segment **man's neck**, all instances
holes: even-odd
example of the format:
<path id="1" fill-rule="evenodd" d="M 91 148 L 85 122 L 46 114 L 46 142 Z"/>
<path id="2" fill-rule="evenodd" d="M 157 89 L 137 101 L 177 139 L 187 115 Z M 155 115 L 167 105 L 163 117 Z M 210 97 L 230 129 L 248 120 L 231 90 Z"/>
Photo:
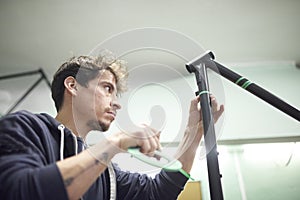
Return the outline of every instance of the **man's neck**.
<path id="1" fill-rule="evenodd" d="M 63 110 L 62 110 L 58 112 L 55 118 L 55 119 L 61 123 L 66 127 L 72 131 L 77 137 L 81 137 L 81 138 L 85 139 L 87 134 L 89 131 L 86 126 L 85 127 L 82 121 L 81 121 L 78 123 L 75 122 L 73 115 L 73 113 L 67 112 L 66 112 Z M 78 119 L 77 121 L 79 121 Z"/>

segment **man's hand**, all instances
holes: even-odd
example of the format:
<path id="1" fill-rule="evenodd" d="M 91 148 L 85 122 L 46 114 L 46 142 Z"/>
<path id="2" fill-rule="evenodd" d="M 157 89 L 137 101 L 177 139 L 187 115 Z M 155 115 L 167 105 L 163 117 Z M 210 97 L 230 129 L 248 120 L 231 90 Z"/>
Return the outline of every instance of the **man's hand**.
<path id="1" fill-rule="evenodd" d="M 189 113 L 189 117 L 187 127 L 193 128 L 202 124 L 202 120 L 201 110 L 198 106 L 198 105 L 200 101 L 200 97 L 198 95 L 196 98 L 191 101 Z M 214 122 L 216 123 L 222 114 L 224 110 L 224 105 L 219 106 L 217 102 L 215 97 L 212 95 L 210 95 L 211 104 L 213 117 L 214 117 Z"/>
<path id="2" fill-rule="evenodd" d="M 161 148 L 160 141 L 160 131 L 158 131 L 152 128 L 147 125 L 143 125 L 140 130 L 130 133 L 126 133 L 122 132 L 118 134 L 118 147 L 122 150 L 126 151 L 130 147 L 139 147 L 141 152 L 150 156 L 153 156 L 155 150 L 160 150 Z"/>
<path id="3" fill-rule="evenodd" d="M 196 152 L 204 132 L 203 125 L 203 121 L 202 117 L 201 108 L 197 107 L 200 101 L 200 97 L 199 96 L 197 97 L 191 101 L 189 113 L 188 123 L 183 138 L 180 143 L 178 149 L 176 157 L 178 157 L 178 159 L 183 165 L 183 169 L 187 172 L 189 173 L 192 167 Z M 224 105 L 219 106 L 217 102 L 215 97 L 212 95 L 210 95 L 212 110 L 212 112 L 214 119 L 215 124 L 224 111 Z"/>

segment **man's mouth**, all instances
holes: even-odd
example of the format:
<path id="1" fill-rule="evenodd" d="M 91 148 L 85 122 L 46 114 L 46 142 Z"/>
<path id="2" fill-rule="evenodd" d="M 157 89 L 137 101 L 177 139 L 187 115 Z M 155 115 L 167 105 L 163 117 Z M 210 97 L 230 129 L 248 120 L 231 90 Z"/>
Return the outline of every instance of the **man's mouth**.
<path id="1" fill-rule="evenodd" d="M 116 112 L 112 111 L 109 111 L 107 112 L 113 119 L 114 120 L 116 116 Z"/>

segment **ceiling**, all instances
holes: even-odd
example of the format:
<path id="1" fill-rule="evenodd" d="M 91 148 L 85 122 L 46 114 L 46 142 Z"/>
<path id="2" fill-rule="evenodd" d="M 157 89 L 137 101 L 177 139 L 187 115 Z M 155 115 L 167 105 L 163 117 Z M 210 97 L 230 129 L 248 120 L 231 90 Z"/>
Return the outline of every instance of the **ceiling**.
<path id="1" fill-rule="evenodd" d="M 299 93 L 294 91 L 299 90 L 299 71 L 293 66 L 300 61 L 300 1 L 294 0 L 210 0 L 162 1 L 154 0 L 150 1 L 142 0 L 63 0 L 53 0 L 49 1 L 41 0 L 0 0 L 0 76 L 10 74 L 35 70 L 41 68 L 45 71 L 50 81 L 53 74 L 63 62 L 74 55 L 89 54 L 95 54 L 99 51 L 106 48 L 110 50 L 127 61 L 134 81 L 133 94 L 138 90 L 140 85 L 150 82 L 159 83 L 165 81 L 173 83 L 171 79 L 189 74 L 185 68 L 186 63 L 207 50 L 212 50 L 217 60 L 235 71 L 244 70 L 245 75 L 299 108 Z M 277 115 L 270 108 L 269 123 L 256 117 L 255 111 L 259 110 L 263 113 L 268 113 L 268 107 L 255 100 L 252 105 L 249 97 L 240 92 L 239 88 L 234 89 L 230 84 L 226 92 L 226 110 L 231 110 L 227 116 L 234 121 L 240 120 L 240 102 L 247 102 L 247 110 L 243 109 L 249 118 L 239 121 L 239 130 L 234 126 L 225 137 L 240 138 L 240 130 L 244 133 L 256 137 L 252 132 L 264 133 L 287 132 L 299 135 L 299 126 L 296 122 L 289 119 L 281 120 L 281 113 Z M 37 78 L 27 77 L 23 79 L 4 81 L 0 83 L 0 116 Z M 44 111 L 55 114 L 55 110 L 49 95 L 49 91 L 46 85 L 42 85 L 19 107 L 38 112 Z M 255 124 L 261 124 L 256 129 L 243 129 L 250 120 Z M 172 89 L 184 91 L 181 78 L 177 85 Z M 217 88 L 223 88 L 221 82 L 213 81 Z M 281 121 L 275 126 L 268 126 L 274 121 Z M 185 96 L 183 92 L 177 92 L 180 97 Z M 194 93 L 194 86 L 187 91 L 193 90 L 190 95 Z M 150 97 L 157 98 L 157 94 Z"/>
<path id="2" fill-rule="evenodd" d="M 115 51 L 122 49 L 127 51 L 128 65 L 132 67 L 149 62 L 162 63 L 178 70 L 183 73 L 187 73 L 183 65 L 188 60 L 201 53 L 200 45 L 203 51 L 209 49 L 215 53 L 217 60 L 223 63 L 242 63 L 277 62 L 295 62 L 300 61 L 300 44 L 299 40 L 300 30 L 300 1 L 294 0 L 257 0 L 251 1 L 239 0 L 188 0 L 184 1 L 176 0 L 169 1 L 123 0 L 88 0 L 84 1 L 74 0 L 59 1 L 55 0 L 50 1 L 28 0 L 0 0 L 0 74 L 6 74 L 36 69 L 42 67 L 50 77 L 61 63 L 73 55 L 88 54 L 96 47 L 104 41 L 114 41 L 112 50 L 118 55 Z M 124 33 L 130 33 L 130 37 L 117 41 L 118 36 L 124 36 Z M 152 36 L 150 27 L 155 27 L 157 36 Z M 189 56 L 181 57 L 182 49 L 189 50 L 183 53 Z M 163 50 L 162 43 L 167 42 L 169 46 Z M 144 31 L 144 35 L 140 35 L 137 30 Z M 155 49 L 146 49 L 154 45 Z M 142 43 L 148 40 L 149 44 Z"/>

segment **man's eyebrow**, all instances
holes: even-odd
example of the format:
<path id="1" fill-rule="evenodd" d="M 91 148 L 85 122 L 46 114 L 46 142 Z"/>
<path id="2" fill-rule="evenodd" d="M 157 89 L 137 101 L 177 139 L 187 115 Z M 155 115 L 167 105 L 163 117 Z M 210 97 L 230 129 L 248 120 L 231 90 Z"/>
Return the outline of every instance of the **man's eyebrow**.
<path id="1" fill-rule="evenodd" d="M 113 90 L 116 90 L 116 88 L 112 82 L 108 81 L 104 81 L 106 80 L 103 81 L 99 83 L 102 84 L 106 84 L 110 85 L 110 88 L 111 86 Z"/>

